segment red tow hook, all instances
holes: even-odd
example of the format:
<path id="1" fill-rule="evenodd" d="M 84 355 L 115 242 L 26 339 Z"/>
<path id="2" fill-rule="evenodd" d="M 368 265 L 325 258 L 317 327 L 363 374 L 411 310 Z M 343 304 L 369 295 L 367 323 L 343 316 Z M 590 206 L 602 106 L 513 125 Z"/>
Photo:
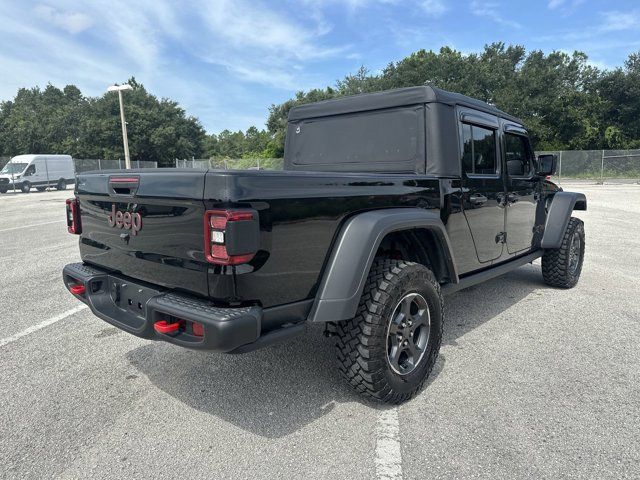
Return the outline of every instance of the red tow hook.
<path id="1" fill-rule="evenodd" d="M 180 322 L 170 323 L 164 320 L 162 320 L 154 323 L 154 328 L 156 332 L 163 334 L 167 334 L 172 333 L 178 331 L 180 327 Z"/>
<path id="2" fill-rule="evenodd" d="M 75 295 L 80 295 L 84 294 L 86 290 L 84 285 L 82 284 L 77 284 L 69 287 L 70 292 Z"/>

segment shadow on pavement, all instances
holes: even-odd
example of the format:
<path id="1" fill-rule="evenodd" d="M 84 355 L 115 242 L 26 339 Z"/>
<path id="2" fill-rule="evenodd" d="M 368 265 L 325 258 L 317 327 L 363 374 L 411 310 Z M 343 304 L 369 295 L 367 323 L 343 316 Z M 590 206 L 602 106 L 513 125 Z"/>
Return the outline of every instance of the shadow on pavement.
<path id="1" fill-rule="evenodd" d="M 546 286 L 543 282 L 540 264 L 524 266 L 502 276 L 481 284 L 460 291 L 455 294 L 445 297 L 446 319 L 443 345 L 456 345 L 458 338 L 504 312 L 514 305 L 522 301 L 526 302 L 529 295 L 542 295 L 535 290 L 551 288 Z M 517 322 L 519 318 L 513 317 L 512 321 Z"/>
<path id="2" fill-rule="evenodd" d="M 331 411 L 338 402 L 362 402 L 360 397 L 350 389 L 335 368 L 332 341 L 322 337 L 322 325 L 313 325 L 306 335 L 292 342 L 241 355 L 216 354 L 186 350 L 169 344 L 154 342 L 130 351 L 127 356 L 129 361 L 158 388 L 192 408 L 216 416 L 242 429 L 264 437 L 275 438 L 286 436 L 302 428 Z M 447 316 L 443 345 L 454 345 L 459 337 L 488 321 L 522 300 L 536 289 L 543 287 L 539 266 L 526 266 L 499 278 L 465 290 L 446 298 Z M 425 387 L 426 395 L 430 385 L 444 368 L 446 359 L 441 354 Z M 373 408 L 385 408 L 371 403 L 365 403 Z"/>

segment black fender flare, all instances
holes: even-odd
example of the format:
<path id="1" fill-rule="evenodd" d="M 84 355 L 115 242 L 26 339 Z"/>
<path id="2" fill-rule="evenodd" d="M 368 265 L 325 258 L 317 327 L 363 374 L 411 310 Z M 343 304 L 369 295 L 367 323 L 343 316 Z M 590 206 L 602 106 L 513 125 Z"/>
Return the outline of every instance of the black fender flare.
<path id="1" fill-rule="evenodd" d="M 549 207 L 545 223 L 544 233 L 541 242 L 542 249 L 552 249 L 560 247 L 562 239 L 567 227 L 573 210 L 587 210 L 587 201 L 584 194 L 576 192 L 566 192 L 562 191 L 554 194 Z"/>
<path id="2" fill-rule="evenodd" d="M 458 278 L 452 250 L 447 232 L 441 219 L 439 210 L 429 210 L 412 208 L 394 208 L 370 211 L 353 216 L 346 221 L 338 236 L 323 274 L 315 300 L 308 319 L 313 322 L 337 321 L 354 318 L 365 283 L 379 246 L 386 235 L 392 232 L 418 228 L 430 229 L 435 234 L 446 257 L 445 262 L 452 282 L 457 284 Z"/>

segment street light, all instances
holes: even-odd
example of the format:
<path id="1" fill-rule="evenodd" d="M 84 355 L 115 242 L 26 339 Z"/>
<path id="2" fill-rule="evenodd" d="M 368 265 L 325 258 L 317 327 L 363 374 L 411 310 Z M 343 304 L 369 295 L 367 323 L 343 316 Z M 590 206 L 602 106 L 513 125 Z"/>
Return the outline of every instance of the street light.
<path id="1" fill-rule="evenodd" d="M 134 88 L 128 84 L 121 85 L 113 85 L 108 87 L 107 92 L 118 91 L 120 110 L 123 138 L 125 157 L 125 169 L 131 169 L 130 157 L 129 152 L 127 133 L 124 111 L 123 102 L 123 96 L 122 92 L 126 90 L 131 90 Z"/>

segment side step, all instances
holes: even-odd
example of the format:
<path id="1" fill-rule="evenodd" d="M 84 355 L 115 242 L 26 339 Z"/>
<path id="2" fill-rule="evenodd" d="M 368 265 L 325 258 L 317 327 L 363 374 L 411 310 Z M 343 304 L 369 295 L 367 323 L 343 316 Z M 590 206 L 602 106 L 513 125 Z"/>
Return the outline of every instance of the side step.
<path id="1" fill-rule="evenodd" d="M 460 279 L 458 283 L 450 283 L 442 286 L 442 294 L 448 295 L 499 276 L 526 264 L 532 262 L 544 254 L 544 250 L 537 250 L 537 251 L 496 266 L 487 269 Z"/>

